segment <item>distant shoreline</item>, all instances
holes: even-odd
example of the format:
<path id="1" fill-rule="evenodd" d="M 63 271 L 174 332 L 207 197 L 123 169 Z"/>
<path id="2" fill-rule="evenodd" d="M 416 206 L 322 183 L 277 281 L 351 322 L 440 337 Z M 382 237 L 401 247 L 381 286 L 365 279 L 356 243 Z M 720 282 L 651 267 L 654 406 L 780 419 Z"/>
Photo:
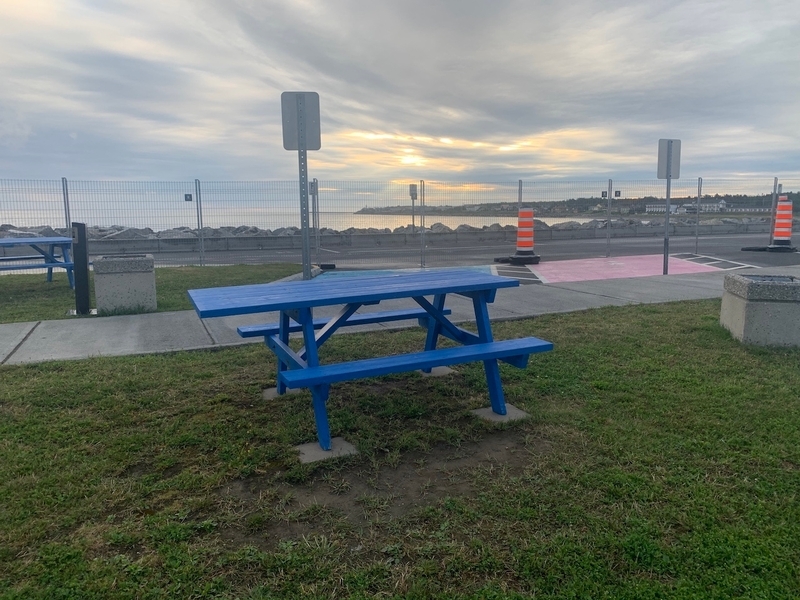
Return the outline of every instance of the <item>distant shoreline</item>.
<path id="1" fill-rule="evenodd" d="M 426 220 L 435 220 L 438 216 L 455 217 L 483 217 L 516 218 L 518 213 L 518 209 L 515 204 L 513 210 L 468 210 L 463 207 L 436 207 L 426 206 L 424 212 Z M 542 219 L 556 219 L 605 220 L 607 211 L 575 212 L 562 212 L 538 211 L 534 210 L 536 217 Z M 413 213 L 410 207 L 402 206 L 392 207 L 365 207 L 353 213 L 359 215 L 412 216 L 420 217 L 419 207 Z M 769 213 L 759 212 L 704 212 L 700 211 L 700 219 L 743 218 L 769 218 Z M 648 220 L 664 218 L 664 213 L 622 213 L 612 210 L 611 216 L 612 220 Z M 672 212 L 670 218 L 694 218 L 696 213 L 678 213 Z"/>

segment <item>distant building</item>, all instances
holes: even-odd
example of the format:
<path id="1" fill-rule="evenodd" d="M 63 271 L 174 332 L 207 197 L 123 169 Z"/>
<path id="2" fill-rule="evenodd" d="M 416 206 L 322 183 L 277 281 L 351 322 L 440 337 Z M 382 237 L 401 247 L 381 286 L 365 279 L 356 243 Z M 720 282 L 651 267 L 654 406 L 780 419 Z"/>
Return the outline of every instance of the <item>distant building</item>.
<path id="1" fill-rule="evenodd" d="M 699 206 L 701 212 L 709 213 L 714 212 L 725 212 L 728 210 L 726 200 L 721 200 L 716 203 L 701 203 Z M 694 213 L 695 209 L 695 204 L 683 204 L 680 207 L 674 204 L 670 204 L 670 214 L 679 214 Z M 666 213 L 666 203 L 662 204 L 646 204 L 646 213 Z"/>
<path id="2" fill-rule="evenodd" d="M 650 204 L 646 205 L 646 213 L 666 213 L 666 203 L 662 204 Z M 676 213 L 679 206 L 671 204 L 670 207 L 670 214 Z"/>

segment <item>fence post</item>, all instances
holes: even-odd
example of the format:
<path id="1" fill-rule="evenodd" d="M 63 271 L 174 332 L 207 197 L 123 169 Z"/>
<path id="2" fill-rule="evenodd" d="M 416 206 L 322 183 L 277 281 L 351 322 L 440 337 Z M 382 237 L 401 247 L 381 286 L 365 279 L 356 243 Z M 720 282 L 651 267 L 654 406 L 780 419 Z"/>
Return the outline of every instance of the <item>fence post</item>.
<path id="1" fill-rule="evenodd" d="M 425 184 L 424 180 L 420 180 L 419 199 L 420 214 L 421 244 L 420 267 L 425 268 L 426 257 L 425 236 Z"/>
<path id="2" fill-rule="evenodd" d="M 69 202 L 68 183 L 66 178 L 62 176 L 62 187 L 63 199 L 65 215 L 65 226 L 69 231 L 72 227 L 72 223 L 71 219 Z"/>
<path id="3" fill-rule="evenodd" d="M 201 187 L 199 179 L 195 179 L 195 191 L 197 202 L 197 217 L 198 233 L 200 256 L 200 265 L 205 267 L 204 246 L 203 219 L 202 214 Z"/>
<path id="4" fill-rule="evenodd" d="M 318 181 L 315 177 L 310 183 L 310 191 L 312 202 L 312 224 L 315 234 L 315 247 L 316 265 L 320 266 L 320 234 L 319 211 L 319 188 Z"/>
<path id="5" fill-rule="evenodd" d="M 611 251 L 611 208 L 612 186 L 612 179 L 608 179 L 607 200 L 607 221 L 606 225 L 607 235 L 607 240 L 606 257 L 610 257 Z"/>
<path id="6" fill-rule="evenodd" d="M 411 231 L 412 237 L 416 232 L 415 209 L 415 202 L 418 197 L 417 184 L 409 184 L 409 193 L 411 201 L 411 216 L 412 218 Z"/>
<path id="7" fill-rule="evenodd" d="M 777 204 L 778 182 L 778 178 L 774 177 L 772 197 L 772 203 L 770 217 L 770 225 L 769 227 L 770 231 L 769 246 L 773 245 L 774 241 L 774 226 L 776 215 Z"/>
<path id="8" fill-rule="evenodd" d="M 695 254 L 698 254 L 699 240 L 699 231 L 700 211 L 699 206 L 702 193 L 702 177 L 698 177 L 698 186 L 696 206 L 696 227 Z"/>

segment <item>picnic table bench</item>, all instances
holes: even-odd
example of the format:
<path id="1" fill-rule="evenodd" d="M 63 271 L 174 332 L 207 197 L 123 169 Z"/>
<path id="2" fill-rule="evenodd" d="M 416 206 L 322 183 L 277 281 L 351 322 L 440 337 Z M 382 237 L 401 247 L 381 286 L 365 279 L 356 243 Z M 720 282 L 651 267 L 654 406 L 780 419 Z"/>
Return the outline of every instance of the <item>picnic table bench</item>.
<path id="1" fill-rule="evenodd" d="M 51 283 L 53 268 L 62 268 L 66 270 L 70 286 L 74 290 L 74 264 L 70 255 L 72 244 L 72 239 L 67 237 L 33 237 L 29 238 L 0 238 L 0 248 L 5 253 L 0 258 L 0 271 L 7 271 L 37 269 L 47 268 L 46 280 Z M 37 254 L 17 255 L 6 255 L 4 250 L 20 246 L 28 246 Z"/>
<path id="2" fill-rule="evenodd" d="M 307 388 L 311 390 L 319 444 L 325 450 L 332 449 L 326 406 L 331 383 L 417 370 L 429 371 L 435 367 L 482 361 L 487 380 L 492 411 L 505 416 L 506 408 L 499 371 L 498 359 L 521 369 L 526 367 L 529 355 L 552 350 L 551 342 L 532 337 L 495 341 L 493 337 L 488 311 L 498 289 L 519 286 L 517 280 L 469 269 L 442 269 L 380 275 L 365 274 L 356 276 L 325 275 L 312 280 L 192 290 L 188 294 L 199 316 L 206 318 L 279 311 L 278 323 L 238 327 L 241 337 L 264 336 L 266 344 L 277 355 L 278 367 L 276 389 L 280 395 L 288 389 Z M 415 318 L 428 331 L 423 351 L 323 365 L 319 361 L 319 348 L 339 327 L 396 321 Z M 456 294 L 471 299 L 478 332 L 473 334 L 448 320 L 451 310 L 444 307 L 447 294 Z M 411 309 L 357 313 L 360 308 L 395 299 L 413 299 L 417 306 Z M 342 305 L 338 313 L 329 318 L 313 318 L 313 310 L 318 307 Z M 289 345 L 289 334 L 293 332 L 303 333 L 304 347 L 295 352 Z M 439 337 L 446 337 L 462 345 L 444 348 L 436 348 Z"/>

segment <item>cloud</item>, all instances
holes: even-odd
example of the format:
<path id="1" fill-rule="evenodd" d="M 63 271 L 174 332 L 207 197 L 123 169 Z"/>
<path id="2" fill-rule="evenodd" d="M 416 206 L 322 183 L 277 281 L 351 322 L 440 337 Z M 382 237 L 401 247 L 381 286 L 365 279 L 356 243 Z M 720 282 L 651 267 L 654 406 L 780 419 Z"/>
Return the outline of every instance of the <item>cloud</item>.
<path id="1" fill-rule="evenodd" d="M 0 110 L 0 146 L 5 146 L 9 148 L 16 149 L 24 145 L 31 133 L 31 127 L 18 112 L 7 110 Z"/>
<path id="2" fill-rule="evenodd" d="M 567 3 L 521 0 L 410 0 L 392 3 L 356 0 L 202 0 L 97 2 L 89 0 L 29 0 L 0 7 L 0 178 L 70 175 L 100 178 L 184 178 L 295 179 L 297 157 L 282 149 L 279 97 L 284 90 L 316 90 L 321 96 L 323 149 L 310 155 L 311 170 L 319 178 L 498 180 L 524 178 L 653 177 L 657 138 L 682 138 L 684 172 L 702 174 L 796 172 L 800 151 L 795 133 L 800 125 L 800 9 L 795 0 L 678 2 L 659 0 L 638 3 L 590 0 Z"/>

